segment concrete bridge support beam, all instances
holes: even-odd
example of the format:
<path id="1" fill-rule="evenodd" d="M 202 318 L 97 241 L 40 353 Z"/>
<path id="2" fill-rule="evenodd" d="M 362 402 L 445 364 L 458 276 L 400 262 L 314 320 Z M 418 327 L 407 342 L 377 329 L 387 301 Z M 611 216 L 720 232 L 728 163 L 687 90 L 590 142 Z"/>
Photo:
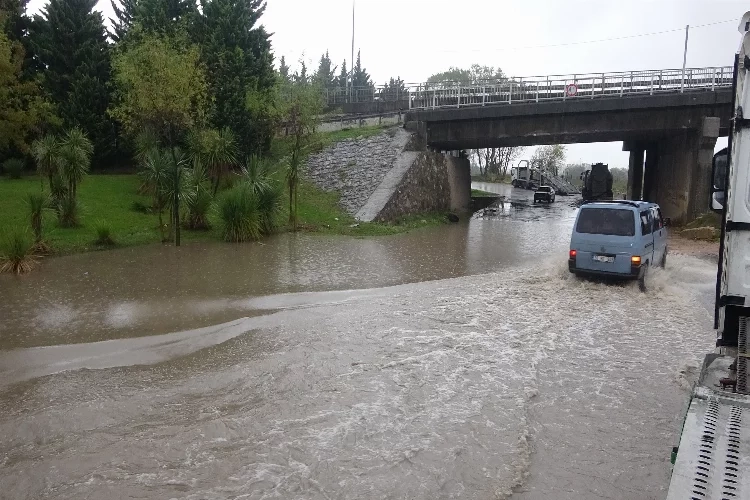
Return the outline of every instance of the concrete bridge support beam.
<path id="1" fill-rule="evenodd" d="M 678 223 L 693 219 L 708 209 L 711 163 L 714 149 L 719 133 L 719 117 L 707 117 L 702 120 L 701 127 L 696 130 L 687 130 L 659 141 L 658 146 L 658 162 L 654 177 L 655 182 L 650 186 L 654 199 L 662 208 L 663 214 Z"/>
<path id="2" fill-rule="evenodd" d="M 655 201 L 656 185 L 656 177 L 655 177 L 658 166 L 658 150 L 656 144 L 649 144 L 646 149 L 645 168 L 643 183 L 643 195 L 641 199 L 652 202 Z"/>

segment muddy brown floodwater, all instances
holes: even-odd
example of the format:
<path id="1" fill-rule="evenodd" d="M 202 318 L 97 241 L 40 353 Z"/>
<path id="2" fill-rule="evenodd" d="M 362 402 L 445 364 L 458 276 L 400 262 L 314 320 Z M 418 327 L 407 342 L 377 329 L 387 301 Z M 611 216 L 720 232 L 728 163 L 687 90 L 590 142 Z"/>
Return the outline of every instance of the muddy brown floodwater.
<path id="1" fill-rule="evenodd" d="M 144 247 L 50 259 L 29 277 L 0 277 L 0 499 L 148 498 L 209 499 L 489 498 L 538 499 L 664 499 L 670 471 L 669 456 L 702 354 L 712 348 L 710 299 L 716 272 L 712 261 L 674 254 L 667 269 L 654 272 L 652 289 L 642 294 L 635 286 L 584 281 L 570 276 L 564 263 L 575 209 L 573 199 L 560 197 L 554 205 L 533 206 L 528 192 L 501 186 L 474 186 L 506 196 L 496 209 L 461 223 L 387 238 L 354 239 L 301 234 L 282 235 L 254 245 L 196 244 L 180 248 Z"/>

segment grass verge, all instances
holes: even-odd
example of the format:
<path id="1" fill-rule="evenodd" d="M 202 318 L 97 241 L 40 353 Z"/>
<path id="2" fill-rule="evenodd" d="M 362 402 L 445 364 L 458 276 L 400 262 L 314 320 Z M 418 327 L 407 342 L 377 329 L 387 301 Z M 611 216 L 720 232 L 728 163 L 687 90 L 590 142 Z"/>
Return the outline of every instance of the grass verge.
<path id="1" fill-rule="evenodd" d="M 497 197 L 501 196 L 499 194 L 485 191 L 476 189 L 471 189 L 471 197 Z"/>

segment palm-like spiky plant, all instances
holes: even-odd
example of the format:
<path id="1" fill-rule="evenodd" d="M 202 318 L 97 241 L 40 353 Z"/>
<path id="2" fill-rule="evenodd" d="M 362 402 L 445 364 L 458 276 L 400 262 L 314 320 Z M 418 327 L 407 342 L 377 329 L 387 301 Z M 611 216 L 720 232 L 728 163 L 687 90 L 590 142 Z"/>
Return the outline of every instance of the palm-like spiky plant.
<path id="1" fill-rule="evenodd" d="M 76 127 L 71 129 L 60 138 L 58 151 L 59 153 L 61 174 L 68 184 L 69 196 L 75 199 L 77 192 L 77 187 L 90 168 L 91 158 L 93 154 L 93 145 L 84 132 L 80 129 Z"/>
<path id="2" fill-rule="evenodd" d="M 193 196 L 186 200 L 188 210 L 187 227 L 191 229 L 197 229 L 204 230 L 210 228 L 208 215 L 213 199 L 210 189 L 210 182 L 206 170 L 199 161 L 194 161 L 192 169 L 189 173 L 187 182 L 193 194 Z"/>
<path id="3" fill-rule="evenodd" d="M 43 177 L 47 177 L 51 191 L 53 186 L 53 179 L 59 170 L 58 143 L 57 138 L 53 135 L 49 134 L 33 142 L 31 152 L 37 166 L 37 170 L 40 176 L 40 183 Z"/>
<path id="4" fill-rule="evenodd" d="M 166 187 L 172 162 L 171 157 L 168 152 L 157 149 L 153 149 L 144 155 L 141 161 L 141 168 L 138 174 L 143 185 L 143 190 L 152 197 L 152 209 L 158 213 L 159 223 L 159 228 L 163 241 L 167 240 L 164 232 L 165 226 L 163 222 L 163 213 L 167 203 Z"/>
<path id="5" fill-rule="evenodd" d="M 235 136 L 229 128 L 218 130 L 208 129 L 191 133 L 188 137 L 188 153 L 191 160 L 201 162 L 207 169 L 212 179 L 212 189 L 214 196 L 220 185 L 222 176 L 226 173 L 229 168 L 237 163 L 237 148 Z"/>
<path id="6" fill-rule="evenodd" d="M 29 193 L 26 198 L 27 204 L 29 211 L 31 225 L 34 235 L 34 252 L 37 254 L 46 254 L 50 252 L 50 248 L 43 239 L 43 220 L 44 212 L 50 208 L 50 202 L 48 196 L 43 193 Z"/>
<path id="7" fill-rule="evenodd" d="M 270 175 L 268 163 L 257 155 L 252 155 L 247 159 L 245 168 L 243 170 L 245 181 L 256 194 L 258 194 L 271 188 L 273 182 Z"/>

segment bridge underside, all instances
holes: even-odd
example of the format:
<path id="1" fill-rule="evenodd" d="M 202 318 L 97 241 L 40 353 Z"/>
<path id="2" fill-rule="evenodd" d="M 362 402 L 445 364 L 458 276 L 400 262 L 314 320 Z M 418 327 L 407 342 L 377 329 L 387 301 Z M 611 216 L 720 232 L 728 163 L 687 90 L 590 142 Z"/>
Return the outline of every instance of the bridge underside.
<path id="1" fill-rule="evenodd" d="M 666 216 L 678 220 L 693 218 L 707 209 L 711 159 L 717 136 L 727 134 L 732 95 L 727 89 L 715 92 L 653 95 L 623 98 L 591 99 L 573 99 L 562 101 L 416 111 L 407 113 L 407 124 L 418 131 L 429 147 L 439 150 L 455 150 L 513 146 L 622 141 L 631 153 L 630 174 L 633 179 L 643 178 L 639 183 L 633 180 L 629 190 L 630 197 L 647 199 L 661 204 Z M 644 158 L 646 165 L 644 178 Z"/>

